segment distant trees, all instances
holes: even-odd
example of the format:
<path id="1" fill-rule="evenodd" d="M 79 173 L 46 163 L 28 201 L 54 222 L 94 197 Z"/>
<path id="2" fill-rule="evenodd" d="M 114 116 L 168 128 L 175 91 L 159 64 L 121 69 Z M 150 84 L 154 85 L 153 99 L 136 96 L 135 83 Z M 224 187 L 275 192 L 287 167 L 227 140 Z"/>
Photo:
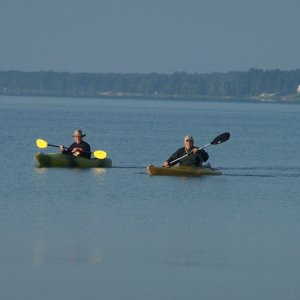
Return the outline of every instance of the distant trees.
<path id="1" fill-rule="evenodd" d="M 0 94 L 13 95 L 59 96 L 88 97 L 124 97 L 128 96 L 133 97 L 179 97 L 183 98 L 220 97 L 251 97 L 259 95 L 263 93 L 267 94 L 284 95 L 294 94 L 300 82 L 300 69 L 291 71 L 250 69 L 249 71 L 243 72 L 238 71 L 225 73 L 197 74 L 199 73 L 190 74 L 183 72 L 178 72 L 171 74 L 163 74 L 153 73 L 145 74 L 133 73 L 129 74 L 97 73 L 74 73 L 45 71 L 37 72 L 5 71 L 0 71 Z"/>

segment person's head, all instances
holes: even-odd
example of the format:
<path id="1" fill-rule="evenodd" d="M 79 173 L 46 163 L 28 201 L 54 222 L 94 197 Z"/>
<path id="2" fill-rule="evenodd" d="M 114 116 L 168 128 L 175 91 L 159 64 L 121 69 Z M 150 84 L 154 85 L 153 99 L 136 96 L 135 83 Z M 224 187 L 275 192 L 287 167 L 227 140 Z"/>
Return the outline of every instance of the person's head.
<path id="1" fill-rule="evenodd" d="M 73 134 L 73 139 L 74 137 L 75 142 L 80 143 L 83 139 L 84 135 L 85 137 L 86 135 L 82 133 L 82 130 L 76 129 Z"/>
<path id="2" fill-rule="evenodd" d="M 184 147 L 188 150 L 189 150 L 193 147 L 194 143 L 194 140 L 192 136 L 188 135 L 187 134 L 184 138 Z"/>

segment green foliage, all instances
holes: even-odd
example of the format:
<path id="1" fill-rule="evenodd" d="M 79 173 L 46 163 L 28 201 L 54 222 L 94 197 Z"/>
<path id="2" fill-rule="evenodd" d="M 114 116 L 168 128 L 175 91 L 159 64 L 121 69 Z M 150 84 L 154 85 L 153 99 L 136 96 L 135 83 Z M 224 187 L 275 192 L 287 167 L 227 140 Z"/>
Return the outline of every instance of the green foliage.
<path id="1" fill-rule="evenodd" d="M 0 71 L 0 94 L 13 95 L 60 96 L 85 97 L 157 97 L 164 98 L 171 97 L 192 98 L 215 97 L 254 97 L 263 94 L 269 94 L 278 96 L 294 94 L 298 85 L 300 84 L 300 69 L 289 71 L 273 70 L 265 71 L 258 69 L 250 69 L 249 71 L 243 72 L 214 73 L 208 74 L 190 74 L 183 72 L 177 72 L 173 74 L 160 74 L 156 73 L 142 74 L 134 73 L 130 74 L 94 73 L 96 74 L 82 73 L 62 73 L 49 71 L 39 72 Z"/>

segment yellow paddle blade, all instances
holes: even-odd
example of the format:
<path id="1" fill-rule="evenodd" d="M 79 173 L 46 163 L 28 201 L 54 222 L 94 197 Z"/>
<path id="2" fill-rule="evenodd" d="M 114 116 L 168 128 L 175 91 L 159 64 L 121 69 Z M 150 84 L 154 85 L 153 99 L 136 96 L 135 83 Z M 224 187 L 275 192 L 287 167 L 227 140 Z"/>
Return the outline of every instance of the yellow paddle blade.
<path id="1" fill-rule="evenodd" d="M 37 147 L 41 148 L 45 148 L 48 147 L 48 144 L 45 140 L 41 139 L 37 139 L 36 142 Z"/>
<path id="2" fill-rule="evenodd" d="M 103 159 L 107 157 L 107 153 L 106 152 L 101 150 L 96 150 L 98 151 L 94 151 L 93 154 L 96 158 L 101 159 Z"/>

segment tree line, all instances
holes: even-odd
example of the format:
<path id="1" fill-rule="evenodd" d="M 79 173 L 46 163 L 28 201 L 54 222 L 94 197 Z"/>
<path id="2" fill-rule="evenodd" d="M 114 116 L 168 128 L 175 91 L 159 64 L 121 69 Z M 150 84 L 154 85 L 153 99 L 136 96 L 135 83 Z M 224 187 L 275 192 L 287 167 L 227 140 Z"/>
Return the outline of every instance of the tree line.
<path id="1" fill-rule="evenodd" d="M 0 94 L 5 95 L 46 96 L 89 97 L 156 97 L 160 98 L 169 97 L 192 98 L 215 97 L 253 97 L 261 95 L 280 96 L 296 94 L 296 90 L 300 83 L 300 69 L 288 71 L 276 70 L 271 70 L 251 69 L 243 72 L 239 71 L 233 71 L 225 73 L 212 73 L 206 74 L 178 72 L 171 74 L 147 73 L 149 74 L 131 73 L 127 74 L 117 73 L 74 73 L 47 71 L 33 72 L 11 71 L 0 71 Z"/>

